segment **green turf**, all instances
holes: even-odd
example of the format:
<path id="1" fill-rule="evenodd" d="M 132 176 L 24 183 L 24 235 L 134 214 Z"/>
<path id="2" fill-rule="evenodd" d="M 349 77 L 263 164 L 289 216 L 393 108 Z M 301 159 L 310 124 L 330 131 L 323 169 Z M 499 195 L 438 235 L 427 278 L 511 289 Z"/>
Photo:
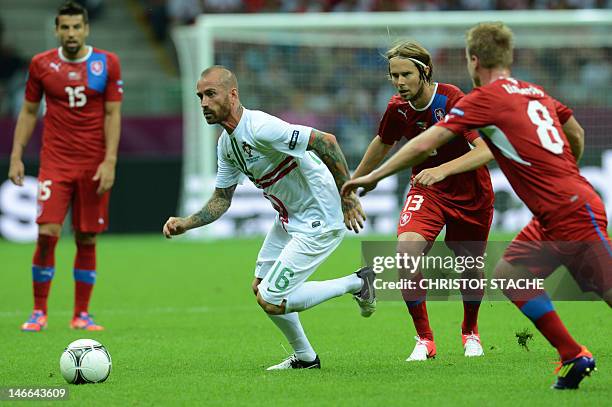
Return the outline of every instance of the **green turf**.
<path id="1" fill-rule="evenodd" d="M 91 337 L 105 344 L 113 357 L 113 371 L 106 384 L 70 386 L 70 400 L 59 405 L 288 405 L 406 405 L 413 403 L 432 405 L 605 405 L 611 400 L 612 378 L 608 365 L 612 364 L 611 335 L 609 309 L 602 303 L 559 303 L 556 307 L 573 334 L 596 355 L 600 371 L 585 381 L 579 391 L 556 392 L 549 389 L 556 353 L 519 312 L 508 302 L 484 302 L 479 324 L 487 356 L 471 360 L 463 357 L 459 333 L 462 311 L 461 303 L 429 303 L 429 312 L 438 348 L 438 359 L 414 365 L 403 362 L 413 348 L 413 330 L 403 303 L 382 302 L 373 318 L 363 319 L 349 296 L 332 300 L 300 315 L 310 339 L 322 359 L 322 371 L 264 372 L 264 368 L 285 358 L 284 339 L 258 307 L 250 291 L 254 262 L 261 240 L 209 242 L 165 241 L 160 237 L 102 237 L 99 243 L 98 260 L 99 275 L 91 310 L 107 330 L 99 333 L 74 332 L 68 328 L 73 296 L 71 269 L 75 247 L 67 237 L 60 241 L 56 256 L 56 272 L 49 303 L 49 329 L 41 334 L 21 333 L 18 328 L 31 310 L 31 278 L 29 270 L 33 246 L 0 242 L 0 386 L 57 386 L 65 384 L 58 370 L 59 356 L 66 345 L 75 339 Z M 359 240 L 347 239 L 314 276 L 321 279 L 345 275 L 358 266 Z M 515 332 L 528 328 L 536 334 L 528 352 L 518 347 Z"/>

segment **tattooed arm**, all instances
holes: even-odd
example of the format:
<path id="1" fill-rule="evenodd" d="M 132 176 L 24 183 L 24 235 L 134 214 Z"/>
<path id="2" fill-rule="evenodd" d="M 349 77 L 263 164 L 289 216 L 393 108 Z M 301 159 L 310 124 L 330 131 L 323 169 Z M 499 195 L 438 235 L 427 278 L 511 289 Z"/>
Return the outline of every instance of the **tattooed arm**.
<path id="1" fill-rule="evenodd" d="M 223 215 L 230 206 L 236 185 L 226 188 L 216 188 L 212 196 L 200 211 L 187 217 L 170 217 L 165 224 L 163 228 L 163 233 L 166 238 L 184 233 L 188 230 L 200 227 L 212 223 Z"/>
<path id="2" fill-rule="evenodd" d="M 334 135 L 313 129 L 311 133 L 307 150 L 313 150 L 328 168 L 334 179 L 339 193 L 343 185 L 351 178 L 346 160 Z M 344 216 L 344 221 L 347 229 L 352 230 L 358 233 L 366 218 L 358 198 L 355 193 L 342 197 L 342 209 Z"/>

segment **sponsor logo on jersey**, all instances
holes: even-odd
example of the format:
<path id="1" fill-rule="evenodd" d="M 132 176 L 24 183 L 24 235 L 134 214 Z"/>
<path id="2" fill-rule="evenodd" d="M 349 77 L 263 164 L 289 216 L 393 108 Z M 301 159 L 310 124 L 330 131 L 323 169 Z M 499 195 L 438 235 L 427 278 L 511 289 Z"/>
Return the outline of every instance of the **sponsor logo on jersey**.
<path id="1" fill-rule="evenodd" d="M 61 66 L 61 62 L 56 64 L 57 63 L 51 62 L 50 62 L 49 66 L 54 70 L 57 72 L 59 72 Z"/>
<path id="2" fill-rule="evenodd" d="M 436 121 L 442 121 L 445 115 L 445 111 L 444 110 L 440 108 L 436 108 L 434 111 L 434 115 L 436 119 Z"/>
<path id="3" fill-rule="evenodd" d="M 420 130 L 426 130 L 427 128 L 427 122 L 419 121 L 418 122 L 417 120 L 416 125 Z"/>
<path id="4" fill-rule="evenodd" d="M 298 130 L 294 130 L 290 139 L 288 146 L 290 150 L 294 150 L 296 146 L 298 140 L 299 132 Z"/>
<path id="5" fill-rule="evenodd" d="M 407 212 L 403 212 L 400 217 L 400 226 L 402 226 L 402 227 L 406 225 L 410 222 L 412 216 L 412 212 L 408 211 Z"/>
<path id="6" fill-rule="evenodd" d="M 403 110 L 399 108 L 398 107 L 397 112 L 403 115 L 406 120 L 408 119 L 407 116 L 407 112 L 403 111 Z"/>
<path id="7" fill-rule="evenodd" d="M 81 80 L 81 76 L 80 72 L 76 72 L 72 71 L 68 73 L 68 79 L 74 81 L 76 81 Z"/>
<path id="8" fill-rule="evenodd" d="M 103 75 L 102 74 L 104 70 L 104 65 L 103 61 L 99 60 L 97 60 L 91 62 L 90 67 L 92 74 L 93 74 L 97 76 Z"/>
<path id="9" fill-rule="evenodd" d="M 460 117 L 463 117 L 465 113 L 461 110 L 455 107 L 450 110 L 450 113 Z"/>

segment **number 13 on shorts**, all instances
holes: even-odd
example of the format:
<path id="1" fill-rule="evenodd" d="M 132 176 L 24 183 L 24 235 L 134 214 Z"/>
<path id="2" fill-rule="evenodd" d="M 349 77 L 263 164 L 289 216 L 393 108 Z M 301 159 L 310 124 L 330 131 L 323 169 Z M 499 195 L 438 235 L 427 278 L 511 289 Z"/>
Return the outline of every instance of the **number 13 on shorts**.
<path id="1" fill-rule="evenodd" d="M 416 195 L 411 195 L 407 197 L 404 208 L 403 208 L 402 212 L 409 211 L 416 211 L 420 209 L 424 201 L 424 197 L 422 195 L 414 194 Z"/>

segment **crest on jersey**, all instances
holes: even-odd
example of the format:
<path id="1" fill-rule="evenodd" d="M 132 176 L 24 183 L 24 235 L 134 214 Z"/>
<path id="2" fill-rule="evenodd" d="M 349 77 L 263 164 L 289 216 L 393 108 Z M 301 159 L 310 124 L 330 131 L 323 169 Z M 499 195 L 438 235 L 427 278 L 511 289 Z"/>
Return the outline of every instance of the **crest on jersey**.
<path id="1" fill-rule="evenodd" d="M 249 158 L 252 158 L 252 147 L 245 142 L 243 142 L 242 145 L 243 149 L 245 153 L 246 154 L 247 154 Z"/>
<path id="2" fill-rule="evenodd" d="M 102 74 L 104 70 L 104 64 L 102 60 L 96 60 L 91 62 L 90 67 L 91 73 L 97 76 L 103 75 Z"/>
<path id="3" fill-rule="evenodd" d="M 403 212 L 400 217 L 400 226 L 402 227 L 406 225 L 410 222 L 412 216 L 412 212 L 408 211 L 407 212 Z"/>
<path id="4" fill-rule="evenodd" d="M 436 121 L 442 121 L 445 115 L 445 111 L 444 110 L 440 108 L 436 108 L 434 111 L 434 116 L 435 114 Z"/>

